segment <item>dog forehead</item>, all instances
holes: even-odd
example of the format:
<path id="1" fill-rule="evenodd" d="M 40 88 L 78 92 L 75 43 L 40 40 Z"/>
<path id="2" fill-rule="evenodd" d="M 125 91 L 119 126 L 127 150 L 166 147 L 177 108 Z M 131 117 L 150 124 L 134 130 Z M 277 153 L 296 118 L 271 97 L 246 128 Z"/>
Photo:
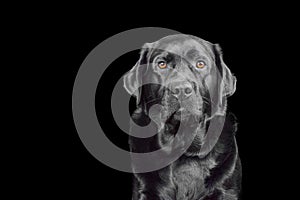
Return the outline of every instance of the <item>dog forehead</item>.
<path id="1" fill-rule="evenodd" d="M 186 56 L 190 57 L 194 57 L 198 55 L 209 54 L 210 54 L 209 42 L 206 41 L 196 37 L 182 34 L 178 34 L 180 35 L 173 35 L 165 37 L 159 40 L 154 43 L 154 48 L 157 49 L 172 53 L 176 55 L 186 57 Z"/>

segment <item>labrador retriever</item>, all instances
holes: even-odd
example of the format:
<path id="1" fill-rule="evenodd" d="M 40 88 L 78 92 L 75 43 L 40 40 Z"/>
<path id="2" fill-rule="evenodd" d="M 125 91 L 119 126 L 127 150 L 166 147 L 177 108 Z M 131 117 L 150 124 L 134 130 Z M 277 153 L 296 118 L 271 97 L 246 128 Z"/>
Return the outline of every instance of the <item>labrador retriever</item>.
<path id="1" fill-rule="evenodd" d="M 237 127 L 235 115 L 227 111 L 226 98 L 232 95 L 236 88 L 236 79 L 225 64 L 222 58 L 221 48 L 217 45 L 191 35 L 178 34 L 167 36 L 153 43 L 146 43 L 142 48 L 138 62 L 124 77 L 124 88 L 135 97 L 137 107 L 132 116 L 133 122 L 144 127 L 152 120 L 156 123 L 157 134 L 148 138 L 129 137 L 130 151 L 140 153 L 150 152 L 170 145 L 176 135 L 181 134 L 185 136 L 194 133 L 192 142 L 182 155 L 178 159 L 167 166 L 155 171 L 143 173 L 135 173 L 133 177 L 133 200 L 198 200 L 221 199 L 240 199 L 241 187 L 241 164 L 235 138 Z M 219 135 L 208 129 L 212 119 L 224 118 L 224 125 Z M 153 116 L 150 116 L 150 108 L 156 104 L 162 105 L 162 109 Z M 179 124 L 182 128 L 182 132 L 178 133 Z"/>

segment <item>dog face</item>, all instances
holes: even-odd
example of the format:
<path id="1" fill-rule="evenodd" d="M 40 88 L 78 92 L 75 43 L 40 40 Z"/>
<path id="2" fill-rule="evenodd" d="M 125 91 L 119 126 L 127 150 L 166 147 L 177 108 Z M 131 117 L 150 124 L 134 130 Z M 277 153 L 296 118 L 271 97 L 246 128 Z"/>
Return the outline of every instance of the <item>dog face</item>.
<path id="1" fill-rule="evenodd" d="M 150 64 L 148 69 L 150 74 L 158 80 L 158 82 L 166 87 L 160 87 L 157 93 L 161 95 L 162 99 L 161 103 L 165 109 L 164 110 L 166 118 L 173 116 L 175 120 L 181 120 L 181 122 L 187 122 L 192 116 L 198 120 L 208 111 L 205 111 L 205 106 L 204 102 L 208 103 L 207 99 L 208 92 L 204 80 L 210 72 L 212 67 L 212 57 L 208 54 L 205 46 L 201 45 L 193 39 L 189 38 L 181 38 L 176 37 L 172 38 L 164 38 L 158 42 L 153 50 L 150 54 Z"/>
<path id="2" fill-rule="evenodd" d="M 153 43 L 146 43 L 142 49 L 140 59 L 133 69 L 124 76 L 124 87 L 130 94 L 134 94 L 137 99 L 137 104 L 141 106 L 148 112 L 150 107 L 154 104 L 161 104 L 163 108 L 160 112 L 159 120 L 166 121 L 171 117 L 184 123 L 188 122 L 192 119 L 200 120 L 213 114 L 224 114 L 226 107 L 224 103 L 224 97 L 234 94 L 236 80 L 227 67 L 223 62 L 219 46 L 208 42 L 193 36 L 185 35 L 173 35 L 165 37 Z M 217 109 L 211 110 L 212 105 Z"/>

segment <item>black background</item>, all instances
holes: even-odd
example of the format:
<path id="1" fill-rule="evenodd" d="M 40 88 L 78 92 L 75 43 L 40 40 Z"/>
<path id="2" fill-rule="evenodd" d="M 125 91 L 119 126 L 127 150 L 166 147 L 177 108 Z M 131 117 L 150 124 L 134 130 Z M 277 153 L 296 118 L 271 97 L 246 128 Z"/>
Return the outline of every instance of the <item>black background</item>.
<path id="1" fill-rule="evenodd" d="M 33 187 L 43 195 L 57 197 L 95 199 L 130 199 L 131 193 L 131 174 L 117 171 L 106 166 L 94 158 L 85 148 L 79 138 L 74 125 L 71 106 L 73 85 L 78 69 L 89 52 L 104 40 L 113 35 L 129 29 L 141 27 L 162 27 L 176 30 L 183 33 L 194 35 L 214 43 L 219 43 L 222 48 L 225 62 L 237 78 L 237 89 L 234 95 L 228 99 L 228 107 L 237 117 L 239 122 L 237 136 L 238 145 L 243 168 L 243 199 L 267 199 L 281 194 L 286 195 L 284 188 L 289 183 L 281 180 L 285 175 L 283 168 L 287 166 L 286 155 L 279 146 L 288 140 L 281 136 L 285 130 L 280 126 L 283 116 L 278 112 L 284 108 L 278 106 L 283 95 L 278 95 L 278 91 L 283 91 L 286 87 L 278 77 L 279 73 L 283 77 L 281 56 L 277 57 L 278 49 L 278 38 L 287 25 L 276 18 L 265 16 L 263 11 L 254 19 L 252 11 L 245 14 L 241 11 L 233 14 L 232 18 L 225 18 L 225 14 L 208 19 L 204 17 L 186 16 L 180 19 L 169 17 L 163 19 L 150 17 L 147 21 L 142 17 L 135 16 L 131 19 L 113 19 L 105 15 L 82 18 L 80 12 L 76 17 L 65 15 L 54 18 L 46 18 L 34 34 L 42 42 L 38 46 L 46 46 L 46 51 L 37 48 L 48 68 L 43 73 L 52 74 L 47 80 L 47 100 L 45 112 L 48 116 L 44 141 L 46 145 L 40 148 L 47 150 L 47 157 L 40 150 L 34 149 L 34 160 L 38 162 L 31 169 L 32 173 L 26 174 L 26 179 L 34 179 L 35 183 Z M 134 51 L 122 56 L 109 66 L 98 86 L 96 97 L 96 107 L 99 120 L 110 132 L 106 134 L 115 144 L 127 150 L 127 136 L 118 130 L 112 120 L 109 108 L 110 102 L 110 93 L 116 80 L 133 67 L 139 57 L 138 51 Z"/>

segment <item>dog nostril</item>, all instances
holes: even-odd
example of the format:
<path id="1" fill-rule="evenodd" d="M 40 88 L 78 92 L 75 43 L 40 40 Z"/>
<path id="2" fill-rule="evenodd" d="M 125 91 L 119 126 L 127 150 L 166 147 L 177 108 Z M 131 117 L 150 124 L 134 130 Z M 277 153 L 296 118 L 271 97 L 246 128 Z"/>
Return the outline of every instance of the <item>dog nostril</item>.
<path id="1" fill-rule="evenodd" d="M 172 93 L 176 95 L 180 93 L 180 90 L 177 88 L 175 88 Z"/>
<path id="2" fill-rule="evenodd" d="M 192 93 L 192 89 L 188 87 L 186 88 L 185 89 L 185 94 L 191 94 Z"/>

